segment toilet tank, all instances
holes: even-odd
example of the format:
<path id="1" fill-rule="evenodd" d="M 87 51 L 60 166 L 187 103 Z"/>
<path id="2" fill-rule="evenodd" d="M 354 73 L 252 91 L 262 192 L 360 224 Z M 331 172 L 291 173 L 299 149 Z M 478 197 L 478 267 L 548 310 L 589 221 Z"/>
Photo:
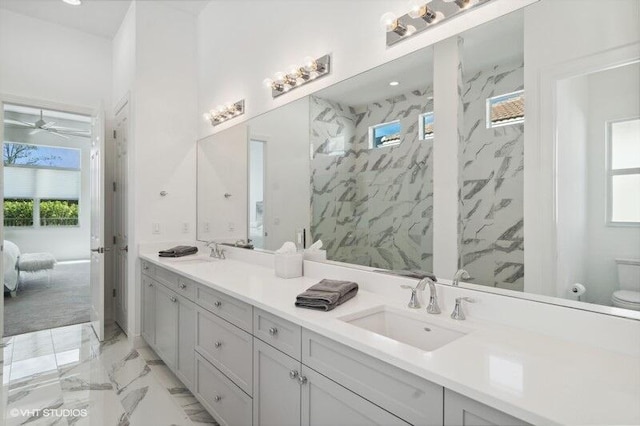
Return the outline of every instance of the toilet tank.
<path id="1" fill-rule="evenodd" d="M 632 259 L 616 259 L 615 261 L 617 265 L 618 281 L 620 289 L 625 290 L 640 291 L 640 260 Z"/>

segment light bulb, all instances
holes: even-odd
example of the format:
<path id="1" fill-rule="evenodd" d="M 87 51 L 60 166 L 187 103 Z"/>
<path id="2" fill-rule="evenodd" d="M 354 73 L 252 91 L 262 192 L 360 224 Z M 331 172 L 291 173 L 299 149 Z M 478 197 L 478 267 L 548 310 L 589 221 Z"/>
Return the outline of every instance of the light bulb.
<path id="1" fill-rule="evenodd" d="M 459 8 L 464 9 L 471 5 L 471 0 L 442 0 L 445 2 L 450 3 L 454 2 Z"/>
<path id="2" fill-rule="evenodd" d="M 380 19 L 380 23 L 381 25 L 387 32 L 392 31 L 396 28 L 397 24 L 397 16 L 392 12 L 388 12 L 384 14 L 383 14 Z"/>
<path id="3" fill-rule="evenodd" d="M 224 111 L 224 106 L 222 105 L 218 105 L 216 108 L 216 113 L 218 114 L 222 114 Z"/>
<path id="4" fill-rule="evenodd" d="M 313 70 L 314 69 L 316 65 L 316 59 L 310 56 L 308 56 L 304 58 L 303 61 L 305 68 L 309 70 Z"/>
<path id="5" fill-rule="evenodd" d="M 277 72 L 274 76 L 275 80 L 280 83 L 281 82 L 284 80 L 285 76 L 286 75 L 282 72 Z"/>
<path id="6" fill-rule="evenodd" d="M 400 83 L 397 81 L 392 81 L 388 84 L 391 86 L 398 86 Z"/>
<path id="7" fill-rule="evenodd" d="M 265 78 L 263 81 L 264 86 L 268 88 L 272 88 L 274 83 L 274 81 L 270 78 Z"/>
<path id="8" fill-rule="evenodd" d="M 299 67 L 295 65 L 291 65 L 287 68 L 289 69 L 289 74 L 294 75 L 298 75 L 299 73 Z"/>
<path id="9" fill-rule="evenodd" d="M 208 113 L 204 113 L 203 115 L 203 119 L 206 121 L 211 121 L 211 115 Z"/>
<path id="10" fill-rule="evenodd" d="M 408 14 L 411 18 L 415 19 L 419 18 L 423 15 L 425 6 L 425 2 L 420 0 L 411 0 L 409 3 L 409 10 Z"/>
<path id="11" fill-rule="evenodd" d="M 68 4 L 70 5 L 77 6 L 81 5 L 81 0 L 63 0 L 63 2 Z"/>
<path id="12" fill-rule="evenodd" d="M 408 25 L 406 31 L 405 35 L 408 36 L 410 36 L 416 33 L 417 30 L 415 26 L 411 25 Z"/>

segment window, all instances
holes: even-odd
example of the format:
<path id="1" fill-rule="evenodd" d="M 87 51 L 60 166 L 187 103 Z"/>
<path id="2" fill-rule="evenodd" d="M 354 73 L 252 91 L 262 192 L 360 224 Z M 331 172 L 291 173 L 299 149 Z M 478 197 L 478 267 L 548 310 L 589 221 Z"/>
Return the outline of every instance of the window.
<path id="1" fill-rule="evenodd" d="M 525 118 L 524 90 L 518 91 L 493 97 L 487 99 L 486 110 L 486 127 L 491 128 L 514 124 L 523 123 Z"/>
<path id="2" fill-rule="evenodd" d="M 608 223 L 616 224 L 640 225 L 640 118 L 609 122 L 608 129 Z"/>
<path id="3" fill-rule="evenodd" d="M 419 124 L 420 140 L 426 140 L 434 138 L 434 112 L 427 112 L 419 116 Z"/>
<path id="4" fill-rule="evenodd" d="M 374 126 L 369 127 L 369 145 L 370 149 L 397 145 L 401 143 L 401 124 L 399 120 L 395 120 L 395 121 L 384 123 Z"/>
<path id="5" fill-rule="evenodd" d="M 40 212 L 40 226 L 46 227 L 65 226 L 79 226 L 78 216 L 79 210 L 78 200 L 40 200 L 39 204 Z"/>
<path id="6" fill-rule="evenodd" d="M 31 227 L 34 223 L 34 199 L 5 199 L 3 204 L 4 216 L 4 226 L 9 227 Z"/>
<path id="7" fill-rule="evenodd" d="M 4 202 L 5 226 L 26 227 L 54 227 L 79 225 L 79 203 L 81 188 L 81 153 L 79 149 L 33 145 L 10 142 L 4 142 L 3 147 L 4 177 L 5 185 Z"/>

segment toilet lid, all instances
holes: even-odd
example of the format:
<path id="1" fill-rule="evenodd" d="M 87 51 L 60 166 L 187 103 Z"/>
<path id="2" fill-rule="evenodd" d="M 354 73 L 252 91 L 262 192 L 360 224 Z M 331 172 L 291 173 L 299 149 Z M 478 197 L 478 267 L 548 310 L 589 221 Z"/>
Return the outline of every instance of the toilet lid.
<path id="1" fill-rule="evenodd" d="M 620 301 L 625 303 L 636 304 L 640 304 L 640 292 L 628 290 L 619 290 L 614 292 L 612 298 Z"/>

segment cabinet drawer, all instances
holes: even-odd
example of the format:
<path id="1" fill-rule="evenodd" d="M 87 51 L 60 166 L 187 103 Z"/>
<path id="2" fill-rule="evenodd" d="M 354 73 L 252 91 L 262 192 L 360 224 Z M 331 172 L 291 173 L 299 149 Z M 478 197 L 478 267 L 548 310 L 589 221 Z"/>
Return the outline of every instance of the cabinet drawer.
<path id="1" fill-rule="evenodd" d="M 251 335 L 222 319 L 198 307 L 196 323 L 196 350 L 250 396 L 252 392 L 252 371 L 253 339 Z"/>
<path id="2" fill-rule="evenodd" d="M 142 274 L 152 277 L 155 277 L 155 265 L 154 265 L 150 262 L 145 260 L 141 260 L 141 270 Z"/>
<path id="3" fill-rule="evenodd" d="M 372 402 L 414 425 L 443 425 L 443 388 L 388 364 L 307 330 L 302 331 L 302 363 L 312 368 Z"/>
<path id="4" fill-rule="evenodd" d="M 178 282 L 180 277 L 179 275 L 161 267 L 155 267 L 155 277 L 158 281 L 174 290 L 177 288 Z"/>
<path id="5" fill-rule="evenodd" d="M 262 310 L 254 308 L 254 323 L 253 328 L 255 336 L 285 353 L 294 358 L 300 360 L 301 350 L 301 327 Z"/>
<path id="6" fill-rule="evenodd" d="M 197 284 L 190 280 L 181 276 L 178 276 L 177 284 L 175 289 L 176 293 L 190 300 L 190 301 L 194 301 L 196 292 Z"/>
<path id="7" fill-rule="evenodd" d="M 530 424 L 521 420 L 464 396 L 445 388 L 444 411 L 444 422 L 445 426 L 526 426 Z"/>
<path id="8" fill-rule="evenodd" d="M 196 289 L 196 303 L 228 321 L 247 332 L 252 333 L 253 310 L 251 305 L 248 304 L 201 285 L 198 285 Z"/>
<path id="9" fill-rule="evenodd" d="M 196 395 L 200 401 L 222 426 L 250 426 L 252 423 L 252 399 L 230 381 L 211 364 L 200 355 L 196 353 Z"/>

